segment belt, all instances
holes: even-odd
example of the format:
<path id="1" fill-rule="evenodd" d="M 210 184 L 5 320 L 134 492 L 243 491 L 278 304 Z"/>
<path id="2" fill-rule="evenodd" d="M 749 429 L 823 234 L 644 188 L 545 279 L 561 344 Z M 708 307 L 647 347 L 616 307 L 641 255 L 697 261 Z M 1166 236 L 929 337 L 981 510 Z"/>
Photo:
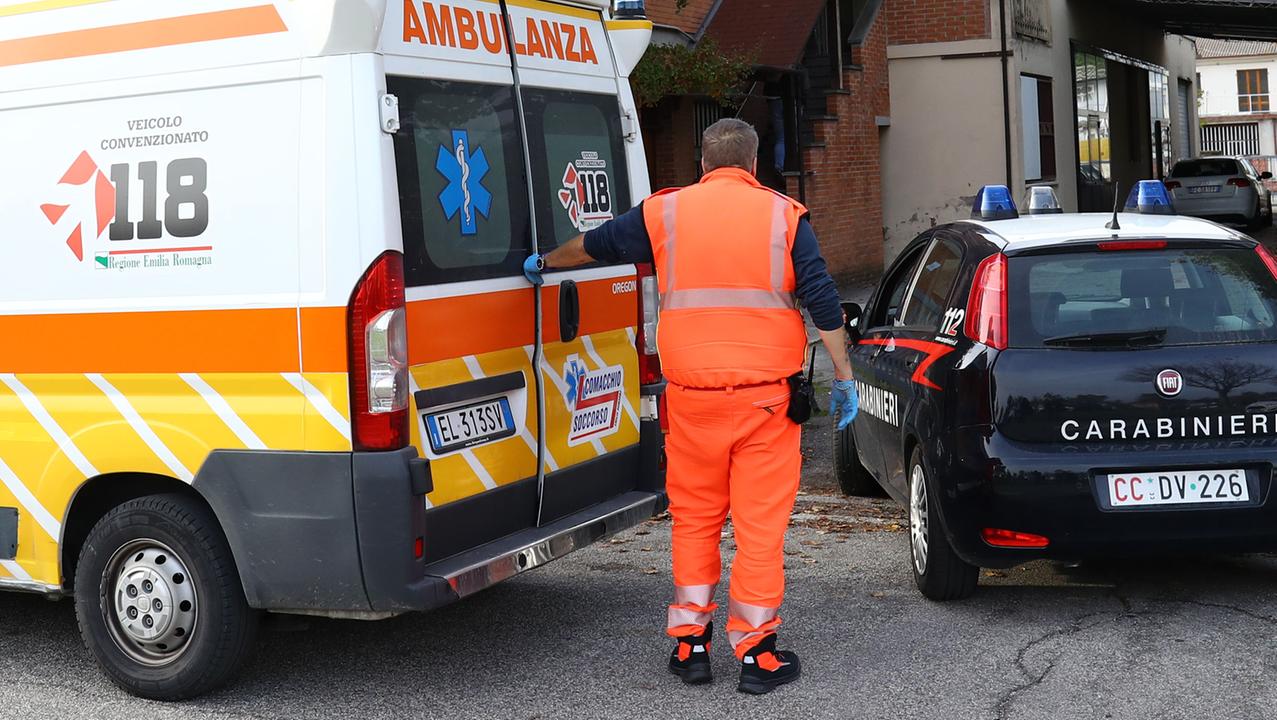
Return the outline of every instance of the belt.
<path id="1" fill-rule="evenodd" d="M 726 392 L 730 393 L 739 390 L 776 386 L 777 385 L 788 385 L 788 378 L 783 378 L 778 380 L 757 383 L 711 388 L 706 388 L 683 386 L 679 385 L 680 389 L 699 392 Z"/>

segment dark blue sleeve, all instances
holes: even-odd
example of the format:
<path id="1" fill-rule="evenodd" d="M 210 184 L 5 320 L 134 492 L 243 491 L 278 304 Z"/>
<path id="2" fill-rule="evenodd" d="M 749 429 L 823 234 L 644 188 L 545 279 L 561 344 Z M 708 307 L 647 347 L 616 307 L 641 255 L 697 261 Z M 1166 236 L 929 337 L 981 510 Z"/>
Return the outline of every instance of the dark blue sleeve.
<path id="1" fill-rule="evenodd" d="M 649 263 L 653 261 L 650 237 L 647 231 L 641 203 L 618 217 L 584 234 L 584 248 L 587 254 L 596 260 L 613 263 Z"/>
<path id="2" fill-rule="evenodd" d="M 843 315 L 840 296 L 836 285 L 828 271 L 826 263 L 821 254 L 817 239 L 809 222 L 805 218 L 800 221 L 792 250 L 792 259 L 796 277 L 797 294 L 818 329 L 825 331 L 835 331 L 843 326 Z"/>

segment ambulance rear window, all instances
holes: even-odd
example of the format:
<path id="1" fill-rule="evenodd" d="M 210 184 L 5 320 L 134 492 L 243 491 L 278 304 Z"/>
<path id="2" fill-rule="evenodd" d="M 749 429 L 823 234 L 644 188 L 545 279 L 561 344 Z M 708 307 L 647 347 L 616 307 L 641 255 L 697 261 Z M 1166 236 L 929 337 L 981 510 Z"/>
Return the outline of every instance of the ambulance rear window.
<path id="1" fill-rule="evenodd" d="M 542 249 L 552 248 L 582 232 L 592 229 L 628 210 L 631 202 L 618 100 L 615 96 L 580 92 L 524 88 L 524 99 L 537 210 L 538 241 Z"/>
<path id="2" fill-rule="evenodd" d="M 389 91 L 400 99 L 401 128 L 394 137 L 404 243 L 406 280 L 410 286 L 416 286 L 517 275 L 531 247 L 526 178 L 512 87 L 397 77 L 389 77 Z"/>

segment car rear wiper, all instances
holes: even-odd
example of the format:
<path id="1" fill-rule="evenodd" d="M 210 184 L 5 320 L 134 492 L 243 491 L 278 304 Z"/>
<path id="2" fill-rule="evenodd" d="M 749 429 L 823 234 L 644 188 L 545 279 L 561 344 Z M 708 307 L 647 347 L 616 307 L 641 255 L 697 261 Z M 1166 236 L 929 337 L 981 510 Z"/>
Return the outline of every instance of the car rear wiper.
<path id="1" fill-rule="evenodd" d="M 1058 336 L 1045 339 L 1043 344 L 1053 346 L 1106 345 L 1153 345 L 1161 343 L 1165 338 L 1167 332 L 1166 328 L 1133 331 L 1102 333 L 1088 333 Z"/>

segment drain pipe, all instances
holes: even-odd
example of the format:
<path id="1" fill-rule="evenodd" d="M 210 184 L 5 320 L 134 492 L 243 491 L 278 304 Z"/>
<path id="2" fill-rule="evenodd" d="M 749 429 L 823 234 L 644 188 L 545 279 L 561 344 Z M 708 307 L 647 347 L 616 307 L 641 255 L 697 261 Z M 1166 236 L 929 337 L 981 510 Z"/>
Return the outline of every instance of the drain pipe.
<path id="1" fill-rule="evenodd" d="M 1005 162 L 1006 184 L 1009 189 L 1012 185 L 1013 179 L 1012 146 L 1013 140 L 1012 133 L 1009 78 L 1009 65 L 1007 23 L 1006 0 L 999 0 L 1001 46 L 1002 86 L 1004 121 Z"/>

